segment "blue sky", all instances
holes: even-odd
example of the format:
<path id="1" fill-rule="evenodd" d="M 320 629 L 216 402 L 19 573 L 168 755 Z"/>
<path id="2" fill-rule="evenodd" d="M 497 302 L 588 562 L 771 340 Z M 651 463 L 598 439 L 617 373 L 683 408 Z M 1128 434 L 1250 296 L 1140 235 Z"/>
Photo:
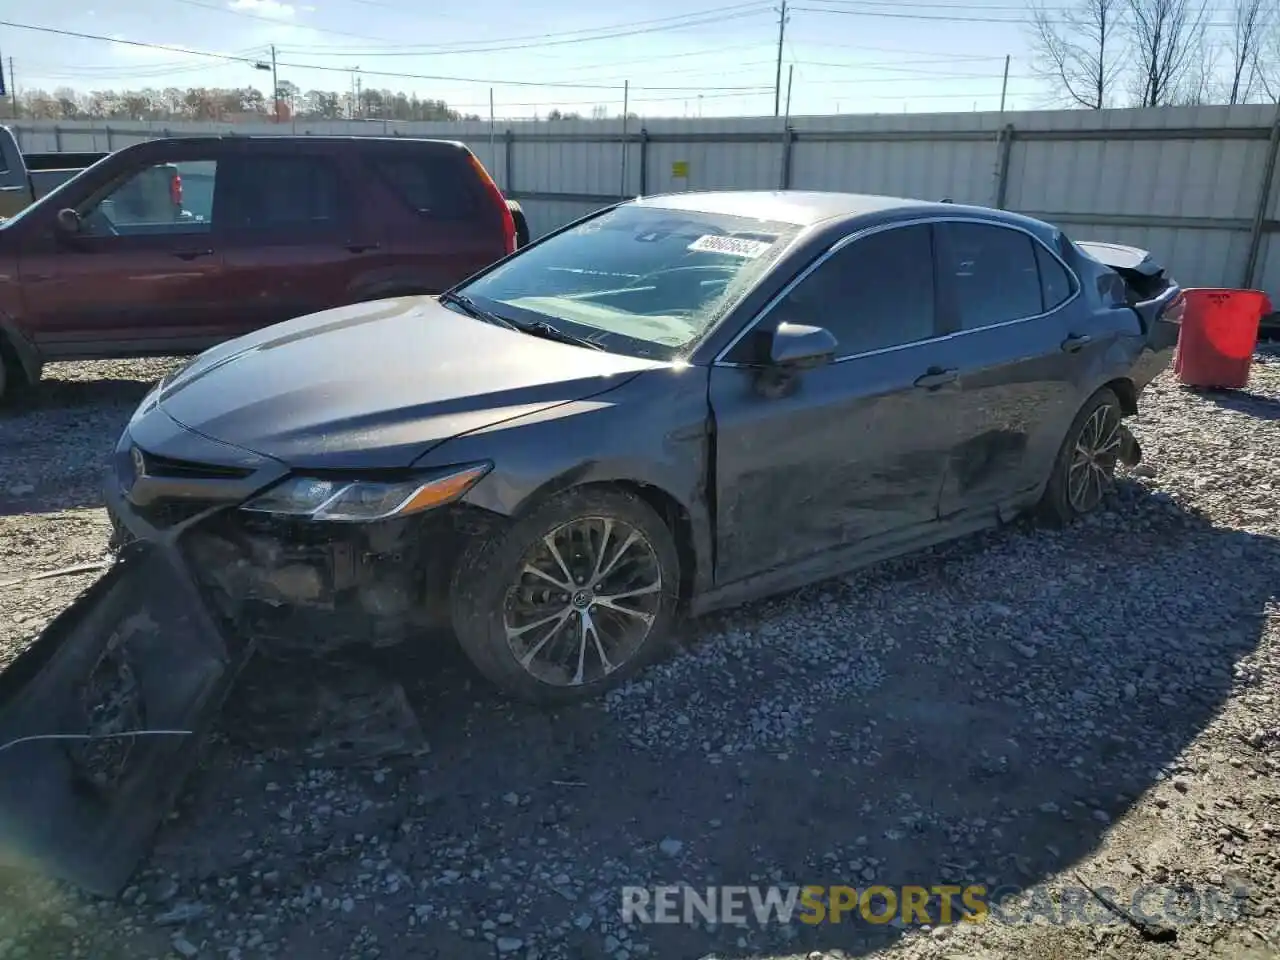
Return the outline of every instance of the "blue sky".
<path id="1" fill-rule="evenodd" d="M 365 86 L 416 92 L 486 116 L 491 85 L 499 118 L 544 115 L 553 108 L 589 113 L 595 105 L 620 114 L 624 79 L 631 84 L 631 109 L 642 116 L 771 115 L 778 17 L 774 0 L 713 0 L 589 3 L 579 0 L 260 0 L 119 0 L 44 0 L 37 4 L 4 0 L 0 19 L 236 57 L 266 57 L 268 45 L 277 44 L 280 76 L 304 89 L 348 90 L 356 67 Z M 784 49 L 784 90 L 787 66 L 794 63 L 792 114 L 997 109 L 1005 54 L 1010 54 L 1009 109 L 1045 106 L 1045 87 L 1031 76 L 1024 4 L 1014 0 L 984 0 L 967 6 L 940 0 L 789 0 L 792 6 Z M 269 86 L 250 63 L 115 43 L 75 39 L 0 26 L 0 54 L 13 57 L 19 89 L 70 86 L 80 90 L 178 86 Z M 382 74 L 455 78 L 434 80 Z"/>

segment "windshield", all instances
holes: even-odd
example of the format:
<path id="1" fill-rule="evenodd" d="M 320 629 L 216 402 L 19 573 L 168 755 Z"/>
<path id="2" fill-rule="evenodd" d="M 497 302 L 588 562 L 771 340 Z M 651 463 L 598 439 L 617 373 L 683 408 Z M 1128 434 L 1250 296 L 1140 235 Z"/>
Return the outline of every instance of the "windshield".
<path id="1" fill-rule="evenodd" d="M 684 357 L 770 266 L 800 229 L 798 225 L 700 212 L 623 205 L 533 247 L 460 290 L 486 310 L 519 322 L 545 320 L 570 335 L 586 338 L 611 351 L 667 360 Z"/>

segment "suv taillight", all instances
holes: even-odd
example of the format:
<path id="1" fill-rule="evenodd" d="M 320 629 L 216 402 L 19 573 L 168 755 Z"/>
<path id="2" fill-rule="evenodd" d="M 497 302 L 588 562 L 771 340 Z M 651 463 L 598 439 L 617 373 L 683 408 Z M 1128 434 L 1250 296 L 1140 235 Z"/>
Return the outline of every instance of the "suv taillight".
<path id="1" fill-rule="evenodd" d="M 499 187 L 479 160 L 474 154 L 469 154 L 469 160 L 474 170 L 479 177 L 486 193 L 499 208 L 502 224 L 505 254 L 509 254 L 515 252 L 517 240 L 515 223 L 513 215 Z"/>
<path id="2" fill-rule="evenodd" d="M 170 183 L 170 188 L 171 202 L 176 206 L 181 206 L 183 199 L 183 188 L 181 176 L 175 173 L 171 176 Z"/>

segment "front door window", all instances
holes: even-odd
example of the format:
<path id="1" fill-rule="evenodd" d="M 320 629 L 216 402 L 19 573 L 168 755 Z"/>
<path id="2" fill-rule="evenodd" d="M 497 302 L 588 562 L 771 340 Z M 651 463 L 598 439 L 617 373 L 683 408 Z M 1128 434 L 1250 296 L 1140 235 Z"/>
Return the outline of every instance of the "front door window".
<path id="1" fill-rule="evenodd" d="M 181 161 L 151 165 L 133 172 L 102 194 L 92 199 L 80 211 L 82 234 L 89 237 L 176 235 L 208 233 L 212 230 L 216 161 Z"/>

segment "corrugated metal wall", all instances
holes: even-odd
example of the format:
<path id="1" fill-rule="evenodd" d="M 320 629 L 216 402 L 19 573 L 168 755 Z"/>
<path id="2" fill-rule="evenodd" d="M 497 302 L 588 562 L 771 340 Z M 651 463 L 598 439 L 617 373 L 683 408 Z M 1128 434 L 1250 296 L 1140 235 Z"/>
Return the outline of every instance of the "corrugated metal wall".
<path id="1" fill-rule="evenodd" d="M 914 196 L 1002 206 L 1058 222 L 1071 236 L 1129 243 L 1156 251 L 1186 285 L 1237 285 L 1249 282 L 1280 295 L 1280 242 L 1273 242 L 1280 217 L 1280 188 L 1270 188 L 1265 216 L 1256 222 L 1265 172 L 1279 142 L 1272 137 L 1276 108 L 1266 105 L 1138 110 L 801 117 L 785 122 L 771 118 L 740 118 L 633 120 L 627 124 L 624 167 L 623 121 L 523 122 L 492 127 L 484 122 L 397 124 L 347 121 L 249 125 L 115 122 L 21 122 L 15 128 L 25 152 L 110 150 L 148 138 L 221 132 L 427 136 L 463 140 L 475 151 L 505 190 L 525 204 L 534 234 L 542 234 L 622 196 L 689 190 L 805 188 Z M 1250 246 L 1257 264 L 1250 270 Z"/>

